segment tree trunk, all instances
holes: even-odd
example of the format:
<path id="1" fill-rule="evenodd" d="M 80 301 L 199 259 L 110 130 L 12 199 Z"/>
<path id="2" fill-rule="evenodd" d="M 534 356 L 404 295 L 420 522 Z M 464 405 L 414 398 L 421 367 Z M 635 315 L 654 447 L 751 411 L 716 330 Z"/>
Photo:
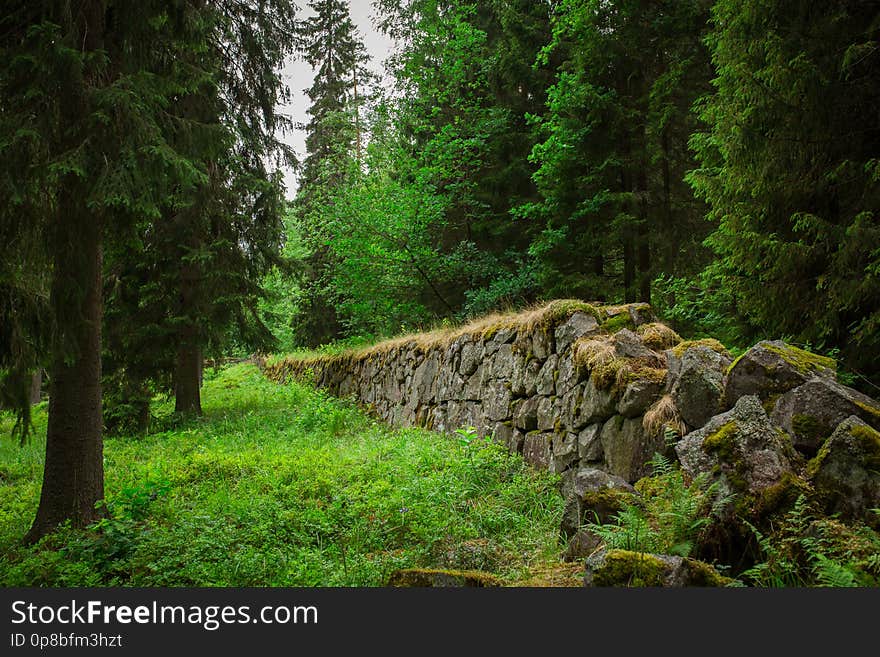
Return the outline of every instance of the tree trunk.
<path id="1" fill-rule="evenodd" d="M 196 312 L 195 303 L 195 291 L 197 276 L 195 265 L 188 263 L 181 268 L 180 313 L 189 319 L 182 325 L 178 335 L 178 346 L 175 371 L 175 412 L 186 415 L 202 415 L 200 398 L 201 354 L 197 328 L 193 322 L 192 315 Z"/>
<path id="2" fill-rule="evenodd" d="M 58 324 L 60 346 L 51 366 L 46 453 L 43 482 L 38 510 L 32 527 L 24 539 L 33 543 L 68 519 L 74 527 L 84 527 L 98 520 L 105 512 L 97 507 L 104 495 L 101 393 L 101 320 L 102 316 L 101 255 L 101 223 L 97 217 L 86 216 L 80 220 L 61 221 L 55 247 L 51 302 Z M 82 296 L 77 309 L 71 309 L 71 289 L 81 291 Z M 84 196 L 77 201 L 83 205 Z"/>
<path id="3" fill-rule="evenodd" d="M 187 415 L 201 415 L 200 393 L 201 351 L 193 339 L 181 342 L 177 352 L 175 376 L 175 412 Z M 191 329 L 184 333 L 195 333 Z"/>
<path id="4" fill-rule="evenodd" d="M 648 208 L 648 192 L 646 168 L 648 164 L 644 162 L 636 178 L 637 189 L 636 193 L 639 221 L 637 232 L 637 248 L 639 279 L 639 300 L 650 304 L 651 298 L 651 262 Z"/>
<path id="5" fill-rule="evenodd" d="M 102 503 L 104 494 L 101 391 L 102 254 L 103 221 L 101 215 L 92 212 L 86 204 L 90 189 L 77 175 L 68 175 L 61 182 L 51 247 L 53 263 L 50 304 L 58 328 L 53 342 L 44 473 L 39 504 L 35 519 L 24 540 L 29 543 L 35 542 L 67 520 L 75 527 L 87 526 L 106 514 Z M 63 152 L 79 147 L 83 140 L 84 123 L 90 114 L 88 89 L 96 80 L 77 76 L 75 67 L 71 67 L 72 74 L 63 83 L 60 123 L 69 129 L 58 149 Z M 103 1 L 83 2 L 76 14 L 61 13 L 69 33 L 64 37 L 68 46 L 88 53 L 102 49 L 105 27 Z"/>
<path id="6" fill-rule="evenodd" d="M 623 241 L 624 275 L 624 297 L 625 303 L 631 303 L 635 301 L 635 290 L 634 285 L 635 281 L 636 267 L 634 248 L 634 240 L 629 229 L 628 234 L 624 236 Z"/>
<path id="7" fill-rule="evenodd" d="M 31 383 L 29 396 L 31 405 L 38 404 L 41 400 L 42 376 L 42 369 L 38 368 L 31 376 Z"/>

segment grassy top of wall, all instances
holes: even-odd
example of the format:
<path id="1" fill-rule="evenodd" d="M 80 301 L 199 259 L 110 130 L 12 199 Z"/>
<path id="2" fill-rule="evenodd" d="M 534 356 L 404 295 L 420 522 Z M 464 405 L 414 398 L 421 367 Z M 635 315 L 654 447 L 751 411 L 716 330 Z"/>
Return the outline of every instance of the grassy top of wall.
<path id="1" fill-rule="evenodd" d="M 465 336 L 479 340 L 488 340 L 500 332 L 509 331 L 518 333 L 551 332 L 577 312 L 592 315 L 605 330 L 612 332 L 626 327 L 634 328 L 629 309 L 647 316 L 651 316 L 650 305 L 643 303 L 616 305 L 605 305 L 574 299 L 560 299 L 537 305 L 517 312 L 497 313 L 478 318 L 462 325 L 442 328 L 420 333 L 411 333 L 359 348 L 348 349 L 338 353 L 304 352 L 269 360 L 264 367 L 271 378 L 274 369 L 280 369 L 286 364 L 295 363 L 301 366 L 310 366 L 337 361 L 352 363 L 364 360 L 381 358 L 400 351 L 411 349 L 419 354 L 446 348 L 456 340 Z"/>

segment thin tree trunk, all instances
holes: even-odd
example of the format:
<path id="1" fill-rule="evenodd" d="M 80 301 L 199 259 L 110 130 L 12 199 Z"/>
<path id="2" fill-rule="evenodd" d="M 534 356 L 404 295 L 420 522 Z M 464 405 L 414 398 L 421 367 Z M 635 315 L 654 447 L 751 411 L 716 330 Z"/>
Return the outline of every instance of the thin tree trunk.
<path id="1" fill-rule="evenodd" d="M 101 393 L 101 319 L 102 315 L 101 256 L 101 227 L 98 218 L 86 216 L 83 220 L 62 222 L 60 239 L 55 240 L 54 277 L 51 304 L 59 323 L 59 342 L 74 352 L 73 361 L 67 361 L 63 348 L 55 357 L 51 367 L 46 453 L 42 490 L 36 517 L 24 540 L 34 542 L 68 519 L 74 527 L 85 527 L 105 515 L 98 506 L 104 495 Z M 71 285 L 84 292 L 78 313 L 69 311 Z"/>
<path id="2" fill-rule="evenodd" d="M 636 264 L 634 250 L 634 240 L 632 234 L 626 234 L 623 239 L 624 277 L 624 299 L 626 303 L 631 303 L 635 301 L 635 287 L 634 287 L 636 272 Z"/>
<path id="3" fill-rule="evenodd" d="M 42 377 L 42 369 L 38 368 L 32 375 L 31 380 L 30 395 L 29 393 L 30 403 L 32 405 L 39 403 L 41 399 Z"/>
<path id="4" fill-rule="evenodd" d="M 178 347 L 176 359 L 175 378 L 175 412 L 187 415 L 201 415 L 200 391 L 201 351 L 198 339 L 198 331 L 191 316 L 195 313 L 195 292 L 197 273 L 195 265 L 191 263 L 186 263 L 181 267 L 180 314 L 188 318 L 182 325 L 178 335 Z"/>
<path id="5" fill-rule="evenodd" d="M 651 264 L 650 241 L 648 219 L 647 183 L 646 164 L 643 164 L 636 177 L 638 215 L 640 220 L 637 231 L 637 248 L 639 279 L 639 300 L 650 304 L 651 298 Z"/>

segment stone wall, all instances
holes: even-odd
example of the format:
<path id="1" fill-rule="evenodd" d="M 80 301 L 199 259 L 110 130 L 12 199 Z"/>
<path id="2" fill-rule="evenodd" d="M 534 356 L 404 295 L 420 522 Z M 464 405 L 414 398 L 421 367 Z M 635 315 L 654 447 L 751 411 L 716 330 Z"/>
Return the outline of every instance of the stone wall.
<path id="1" fill-rule="evenodd" d="M 662 350 L 681 342 L 670 329 L 654 323 L 650 307 L 645 304 L 605 307 L 571 301 L 559 301 L 525 315 L 492 318 L 448 334 L 421 336 L 386 343 L 358 353 L 302 360 L 290 359 L 266 367 L 267 374 L 276 381 L 306 377 L 336 396 L 353 397 L 379 417 L 396 426 L 419 426 L 446 432 L 473 426 L 481 437 L 492 436 L 536 466 L 558 472 L 587 466 L 600 468 L 631 482 L 646 474 L 648 460 L 665 445 L 661 427 L 645 430 L 643 413 L 663 395 L 667 386 L 667 359 Z"/>
<path id="2" fill-rule="evenodd" d="M 632 484 L 651 473 L 651 462 L 656 452 L 678 462 L 686 478 L 713 482 L 719 500 L 739 500 L 737 509 L 753 509 L 757 515 L 782 512 L 802 493 L 827 513 L 880 527 L 880 473 L 880 403 L 837 381 L 835 361 L 777 341 L 762 341 L 734 360 L 721 343 L 711 339 L 684 341 L 671 329 L 656 321 L 646 303 L 607 307 L 564 299 L 521 314 L 489 317 L 459 329 L 416 335 L 382 343 L 368 349 L 332 356 L 285 360 L 263 365 L 265 374 L 280 384 L 293 377 L 307 380 L 337 396 L 354 398 L 376 415 L 395 426 L 420 426 L 448 433 L 468 427 L 507 446 L 535 466 L 561 474 L 561 492 L 567 501 L 560 528 L 569 540 L 567 558 L 574 559 L 593 554 L 602 541 L 585 527 L 592 521 L 610 522 L 614 513 L 641 496 Z"/>

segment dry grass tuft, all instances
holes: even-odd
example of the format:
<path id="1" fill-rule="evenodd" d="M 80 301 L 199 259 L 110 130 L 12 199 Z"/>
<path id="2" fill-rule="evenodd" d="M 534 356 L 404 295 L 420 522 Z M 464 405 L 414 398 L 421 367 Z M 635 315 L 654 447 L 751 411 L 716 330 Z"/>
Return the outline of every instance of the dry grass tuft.
<path id="1" fill-rule="evenodd" d="M 643 427 L 647 435 L 652 436 L 656 436 L 667 427 L 675 431 L 680 435 L 686 434 L 687 428 L 680 416 L 671 395 L 666 394 L 655 402 L 646 412 L 643 418 Z"/>
<path id="2" fill-rule="evenodd" d="M 638 327 L 637 332 L 641 337 L 645 345 L 649 348 L 656 351 L 663 351 L 681 343 L 682 339 L 673 329 L 661 323 L 649 323 Z"/>

